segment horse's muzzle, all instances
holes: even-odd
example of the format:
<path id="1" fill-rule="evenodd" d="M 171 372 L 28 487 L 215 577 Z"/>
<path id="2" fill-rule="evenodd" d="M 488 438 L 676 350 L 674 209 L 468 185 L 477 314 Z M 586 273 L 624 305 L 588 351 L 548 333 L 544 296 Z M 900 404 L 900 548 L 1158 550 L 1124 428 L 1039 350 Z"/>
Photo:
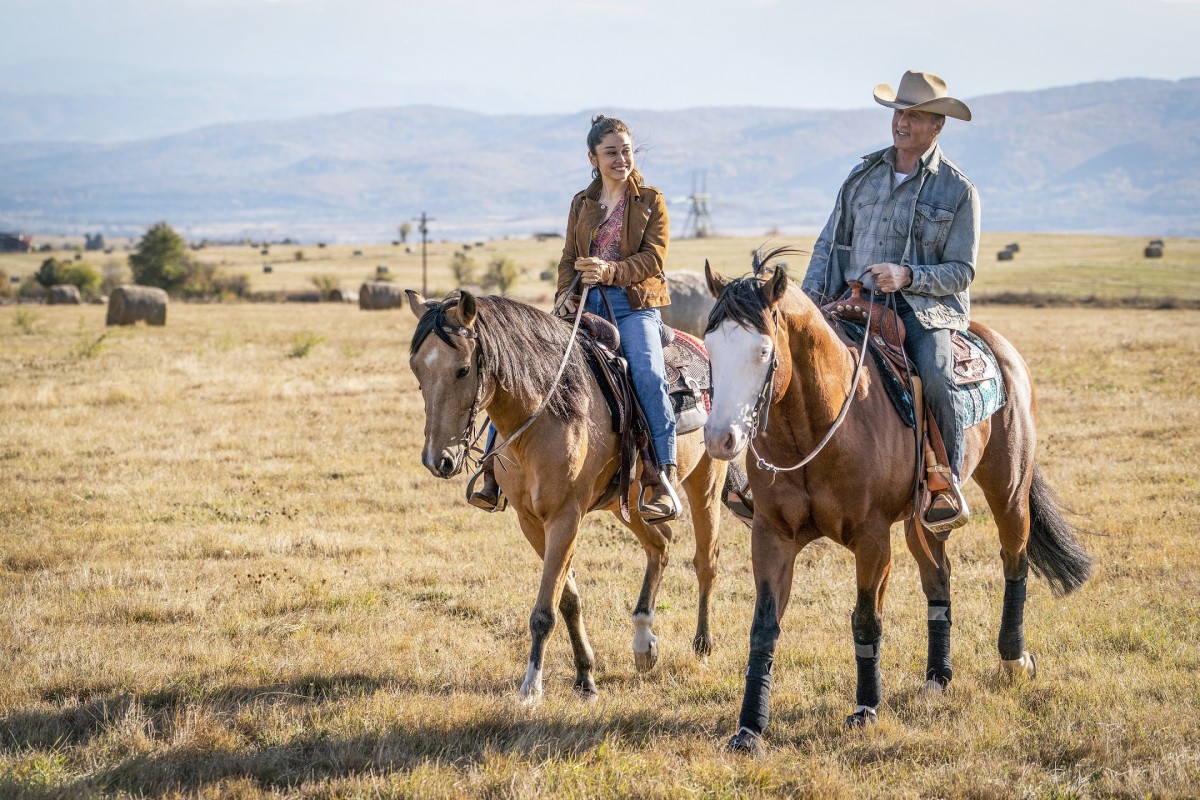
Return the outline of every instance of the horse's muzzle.
<path id="1" fill-rule="evenodd" d="M 443 451 L 434 455 L 422 452 L 422 463 L 431 473 L 435 477 L 446 479 L 453 477 L 461 471 L 463 466 L 465 451 L 460 449 L 456 453 L 452 451 Z"/>
<path id="2" fill-rule="evenodd" d="M 709 456 L 715 459 L 729 461 L 739 456 L 745 449 L 747 442 L 745 437 L 728 427 L 718 431 L 712 431 L 707 424 L 704 428 L 704 440 L 706 449 Z"/>

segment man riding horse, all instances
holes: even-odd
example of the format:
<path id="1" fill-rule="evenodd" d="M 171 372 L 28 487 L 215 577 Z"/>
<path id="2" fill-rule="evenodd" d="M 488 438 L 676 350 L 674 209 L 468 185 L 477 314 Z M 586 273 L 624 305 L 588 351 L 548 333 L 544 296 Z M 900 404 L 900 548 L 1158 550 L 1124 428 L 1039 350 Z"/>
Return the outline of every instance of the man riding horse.
<path id="1" fill-rule="evenodd" d="M 890 127 L 894 145 L 866 156 L 850 173 L 840 189 L 833 211 L 816 244 L 801 288 L 820 306 L 840 298 L 850 281 L 858 281 L 876 294 L 894 295 L 896 309 L 906 328 L 905 348 L 923 382 L 924 396 L 944 440 L 947 463 L 936 468 L 950 485 L 934 494 L 925 519 L 940 538 L 967 521 L 969 512 L 959 487 L 963 460 L 963 410 L 957 407 L 950 331 L 968 328 L 969 287 L 974 277 L 979 244 L 980 204 L 977 190 L 960 169 L 944 157 L 937 141 L 947 116 L 969 122 L 972 113 L 964 103 L 947 95 L 946 82 L 932 73 L 909 71 L 903 76 L 896 91 L 884 83 L 874 88 L 875 101 L 894 110 Z"/>

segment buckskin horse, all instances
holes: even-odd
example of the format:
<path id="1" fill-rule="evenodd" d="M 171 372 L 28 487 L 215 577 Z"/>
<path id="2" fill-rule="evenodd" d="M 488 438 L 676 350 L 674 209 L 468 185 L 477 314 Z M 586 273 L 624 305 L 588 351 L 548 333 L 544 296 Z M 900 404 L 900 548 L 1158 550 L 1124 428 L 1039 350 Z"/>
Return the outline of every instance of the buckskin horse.
<path id="1" fill-rule="evenodd" d="M 496 472 L 498 483 L 517 514 L 522 531 L 543 562 L 542 576 L 530 618 L 531 648 L 519 698 L 530 703 L 541 697 L 544 647 L 555 624 L 555 608 L 562 613 L 572 645 L 576 673 L 573 690 L 584 699 L 595 699 L 594 655 L 584 627 L 580 594 L 572 567 L 578 531 L 583 516 L 600 503 L 633 531 L 646 552 L 646 569 L 633 616 L 633 652 L 638 671 L 649 671 L 657 661 L 658 645 L 653 629 L 655 602 L 673 537 L 668 523 L 646 524 L 631 501 L 629 522 L 619 514 L 619 497 L 608 501 L 622 457 L 606 399 L 579 347 L 569 348 L 572 328 L 536 308 L 502 297 L 476 297 L 469 292 L 453 293 L 442 301 L 426 301 L 419 293 L 408 291 L 409 307 L 419 319 L 410 350 L 410 366 L 421 386 L 426 416 L 422 462 L 436 478 L 450 478 L 461 471 L 469 453 L 476 412 L 485 409 L 505 441 L 524 426 L 551 392 L 545 411 L 499 453 Z M 706 455 L 701 428 L 678 437 L 679 478 L 688 498 L 696 540 L 694 565 L 699 585 L 698 620 L 692 649 L 701 657 L 711 652 L 710 600 L 716 578 L 719 549 L 719 505 L 728 465 Z M 552 391 L 560 367 L 562 376 Z"/>
<path id="2" fill-rule="evenodd" d="M 750 636 L 750 653 L 738 730 L 728 744 L 729 749 L 758 755 L 769 716 L 768 705 L 774 652 L 791 590 L 796 557 L 806 544 L 824 536 L 848 548 L 856 558 L 857 600 L 850 619 L 857 666 L 856 712 L 847 719 L 848 728 L 874 723 L 882 695 L 879 661 L 884 597 L 892 565 L 890 525 L 907 519 L 906 543 L 917 559 L 928 604 L 928 648 L 925 692 L 937 694 L 950 682 L 950 567 L 943 542 L 929 535 L 912 518 L 917 453 L 914 435 L 891 405 L 874 359 L 868 356 L 859 382 L 853 381 L 861 346 L 833 326 L 779 265 L 769 277 L 760 277 L 779 249 L 754 262 L 755 276 L 729 280 L 705 265 L 709 288 L 718 299 L 710 315 L 705 340 L 713 367 L 713 405 L 704 432 L 709 454 L 727 460 L 752 447 L 746 463 L 755 504 L 751 538 L 756 601 Z M 1025 650 L 1023 619 L 1028 569 L 1044 577 L 1056 595 L 1077 590 L 1090 575 L 1091 564 L 1036 464 L 1035 396 L 1028 368 L 1014 347 L 997 333 L 973 322 L 970 329 L 994 351 L 1008 400 L 997 412 L 967 430 L 964 469 L 983 491 L 999 530 L 1005 588 L 998 640 L 1002 674 L 1014 677 L 1036 675 L 1035 659 Z"/>

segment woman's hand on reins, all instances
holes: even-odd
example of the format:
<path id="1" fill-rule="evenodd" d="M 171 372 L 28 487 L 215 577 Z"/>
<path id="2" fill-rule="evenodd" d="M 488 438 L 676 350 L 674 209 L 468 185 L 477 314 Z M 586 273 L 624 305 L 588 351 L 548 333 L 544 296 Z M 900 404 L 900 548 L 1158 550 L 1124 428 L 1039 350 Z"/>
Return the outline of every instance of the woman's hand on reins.
<path id="1" fill-rule="evenodd" d="M 615 267 L 608 262 L 595 257 L 583 257 L 576 259 L 574 267 L 580 274 L 583 283 L 592 286 L 599 284 L 610 285 L 615 274 Z"/>

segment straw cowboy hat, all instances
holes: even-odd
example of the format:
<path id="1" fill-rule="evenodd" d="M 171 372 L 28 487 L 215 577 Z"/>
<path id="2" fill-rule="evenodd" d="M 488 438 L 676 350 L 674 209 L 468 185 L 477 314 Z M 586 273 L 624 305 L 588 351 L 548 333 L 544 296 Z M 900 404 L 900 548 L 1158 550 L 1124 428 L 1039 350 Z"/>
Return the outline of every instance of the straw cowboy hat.
<path id="1" fill-rule="evenodd" d="M 946 84 L 942 78 L 931 73 L 910 70 L 903 75 L 896 92 L 887 84 L 878 84 L 874 90 L 874 99 L 881 105 L 896 109 L 909 109 L 941 114 L 969 122 L 972 117 L 971 112 L 965 103 L 947 95 Z"/>

